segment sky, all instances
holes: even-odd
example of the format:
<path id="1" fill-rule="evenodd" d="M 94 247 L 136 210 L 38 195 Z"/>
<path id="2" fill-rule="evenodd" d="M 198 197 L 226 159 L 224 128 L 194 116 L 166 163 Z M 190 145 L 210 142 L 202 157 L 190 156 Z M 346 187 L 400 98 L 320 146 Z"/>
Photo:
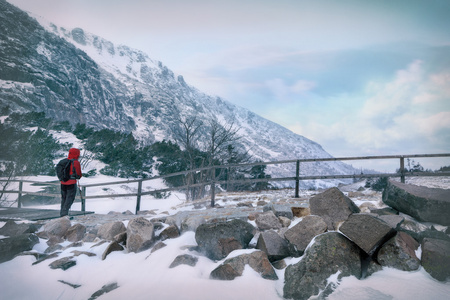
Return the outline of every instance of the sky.
<path id="1" fill-rule="evenodd" d="M 211 95 L 218 96 L 258 114 L 322 145 L 325 150 L 336 157 L 406 154 L 450 153 L 450 29 L 450 0 L 387 0 L 367 1 L 347 0 L 335 1 L 271 0 L 226 1 L 204 0 L 128 1 L 110 0 L 7 0 L 20 8 L 38 15 L 60 26 L 71 28 L 78 27 L 114 42 L 144 51 L 152 58 L 159 60 L 177 74 L 182 75 L 187 83 Z M 417 160 L 425 167 L 434 169 L 450 163 L 450 159 Z"/>

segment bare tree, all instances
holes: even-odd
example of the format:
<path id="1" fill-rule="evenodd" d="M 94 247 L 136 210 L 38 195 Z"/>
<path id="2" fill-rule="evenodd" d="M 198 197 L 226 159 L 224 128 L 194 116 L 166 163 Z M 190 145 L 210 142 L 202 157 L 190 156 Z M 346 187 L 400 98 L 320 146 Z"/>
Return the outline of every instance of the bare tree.
<path id="1" fill-rule="evenodd" d="M 90 163 L 95 159 L 97 158 L 98 154 L 96 154 L 95 150 L 93 151 L 87 152 L 89 151 L 84 150 L 79 160 L 82 169 L 83 169 L 87 168 Z"/>
<path id="2" fill-rule="evenodd" d="M 16 167 L 14 162 L 3 162 L 1 166 L 4 169 L 2 173 L 3 177 L 1 182 L 0 180 L 0 207 L 11 207 L 18 200 L 10 200 L 5 192 L 11 183 L 12 180 L 15 179 L 16 173 Z"/>
<path id="3" fill-rule="evenodd" d="M 175 133 L 175 138 L 185 151 L 187 165 L 190 170 L 201 167 L 227 163 L 229 162 L 230 155 L 234 154 L 235 145 L 240 138 L 238 134 L 239 128 L 235 125 L 234 120 L 227 123 L 221 123 L 218 119 L 213 117 L 205 122 L 200 122 L 196 116 L 188 119 L 180 119 L 181 129 Z M 188 185 L 205 181 L 205 185 L 195 189 L 190 189 L 187 193 L 188 199 L 195 199 L 205 196 L 206 190 L 206 182 L 217 175 L 210 172 L 205 172 L 191 173 L 186 176 L 185 184 Z M 220 172 L 226 172 L 224 169 Z"/>
<path id="4" fill-rule="evenodd" d="M 233 120 L 228 124 L 223 124 L 219 122 L 216 118 L 209 119 L 209 137 L 206 148 L 206 152 L 208 157 L 208 166 L 212 166 L 216 160 L 222 161 L 228 156 L 228 152 L 229 146 L 234 144 L 241 138 L 238 134 L 239 128 L 236 127 Z"/>
<path id="5" fill-rule="evenodd" d="M 194 117 L 186 119 L 180 119 L 178 120 L 181 125 L 181 129 L 175 132 L 174 136 L 177 142 L 184 150 L 185 155 L 184 159 L 186 160 L 189 171 L 196 168 L 196 161 L 198 149 L 197 143 L 200 137 L 199 133 L 203 125 L 203 122 L 199 121 L 195 115 Z M 194 173 L 189 173 L 185 178 L 185 184 L 187 185 L 196 184 L 196 177 Z M 197 196 L 197 189 L 188 189 L 186 193 L 187 200 L 188 199 L 194 200 Z"/>

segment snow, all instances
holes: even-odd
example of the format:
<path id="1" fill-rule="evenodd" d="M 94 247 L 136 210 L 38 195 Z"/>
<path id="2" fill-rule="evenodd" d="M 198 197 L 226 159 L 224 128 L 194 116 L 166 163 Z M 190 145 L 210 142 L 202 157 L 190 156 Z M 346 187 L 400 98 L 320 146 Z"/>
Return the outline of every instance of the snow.
<path id="1" fill-rule="evenodd" d="M 328 297 L 329 300 L 347 300 L 351 299 L 366 300 L 381 300 L 394 299 L 398 300 L 417 299 L 448 299 L 450 292 L 450 283 L 442 283 L 435 280 L 421 267 L 418 271 L 406 272 L 390 268 L 385 268 L 381 271 L 376 273 L 365 279 L 359 280 L 354 277 L 344 277 L 337 290 Z"/>
<path id="2" fill-rule="evenodd" d="M 196 246 L 195 232 L 186 232 L 178 238 L 164 241 L 167 246 L 152 253 L 148 250 L 140 253 L 113 252 L 104 260 L 100 259 L 108 243 L 97 246 L 93 243 L 84 243 L 81 247 L 64 249 L 58 257 L 33 265 L 36 260 L 33 255 L 19 256 L 10 261 L 0 264 L 0 288 L 3 299 L 87 299 L 104 285 L 117 283 L 118 288 L 100 297 L 100 299 L 215 299 L 219 300 L 224 299 L 282 299 L 284 280 L 284 270 L 276 270 L 279 279 L 274 281 L 264 279 L 251 268 L 247 266 L 242 276 L 230 281 L 211 280 L 208 275 L 225 260 L 213 261 L 194 251 L 189 251 L 186 246 Z M 333 300 L 350 299 L 380 299 L 447 299 L 450 292 L 450 282 L 444 283 L 435 280 L 421 268 L 410 273 L 389 268 L 384 269 L 361 281 L 353 277 L 345 277 L 338 283 L 337 274 L 331 275 L 328 281 L 337 283 L 337 289 L 327 299 Z M 146 196 L 141 203 L 142 209 L 154 210 L 157 215 L 150 218 L 162 216 L 164 211 L 174 214 L 178 211 L 193 209 L 193 205 L 184 203 L 184 195 L 180 193 L 172 193 L 165 199 L 156 199 Z M 277 197 L 288 197 L 294 192 L 289 189 L 275 191 L 267 191 L 259 193 L 233 193 L 217 195 L 217 202 L 224 206 L 234 204 L 238 201 L 255 201 Z M 106 198 L 104 199 L 87 199 L 86 208 L 101 213 L 112 211 L 134 211 L 136 198 Z M 64 271 L 60 269 L 53 270 L 48 265 L 54 260 L 73 255 L 72 250 L 93 252 L 97 255 L 92 257 L 81 255 L 76 257 L 77 265 Z M 173 268 L 168 268 L 174 259 L 181 254 L 189 254 L 199 258 L 196 267 L 183 265 Z M 359 195 L 361 203 L 366 201 L 377 207 L 381 207 L 380 194 L 367 193 L 366 197 Z M 98 176 L 93 178 L 83 178 L 84 184 L 90 184 L 121 179 Z M 40 243 L 32 249 L 36 252 L 43 252 L 47 247 L 46 240 L 40 239 Z M 227 258 L 254 251 L 250 249 L 233 251 Z M 111 192 L 122 193 L 126 188 L 122 185 L 111 186 Z M 302 257 L 285 259 L 287 265 L 298 263 Z M 300 197 L 309 197 L 316 192 L 304 190 Z M 105 193 L 102 187 L 92 189 L 91 193 Z M 152 183 L 152 188 L 164 186 L 162 181 Z M 80 285 L 76 289 L 61 282 Z M 81 204 L 75 203 L 72 209 L 79 210 Z M 295 218 L 290 226 L 297 224 L 301 219 Z M 49 181 L 49 177 L 37 177 L 43 181 Z M 58 208 L 58 205 L 51 205 L 47 208 Z M 70 242 L 65 242 L 62 246 L 67 246 Z"/>

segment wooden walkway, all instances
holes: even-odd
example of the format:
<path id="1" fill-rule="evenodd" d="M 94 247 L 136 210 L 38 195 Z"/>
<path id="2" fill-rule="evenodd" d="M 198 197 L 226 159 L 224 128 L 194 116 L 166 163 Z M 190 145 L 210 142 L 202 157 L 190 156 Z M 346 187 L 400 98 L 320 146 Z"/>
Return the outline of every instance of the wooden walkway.
<path id="1" fill-rule="evenodd" d="M 0 221 L 17 220 L 26 220 L 35 221 L 42 220 L 55 219 L 60 217 L 60 210 L 44 209 L 22 208 L 10 208 L 0 207 Z M 89 214 L 93 214 L 94 212 L 70 211 L 69 214 L 71 216 L 77 216 Z"/>

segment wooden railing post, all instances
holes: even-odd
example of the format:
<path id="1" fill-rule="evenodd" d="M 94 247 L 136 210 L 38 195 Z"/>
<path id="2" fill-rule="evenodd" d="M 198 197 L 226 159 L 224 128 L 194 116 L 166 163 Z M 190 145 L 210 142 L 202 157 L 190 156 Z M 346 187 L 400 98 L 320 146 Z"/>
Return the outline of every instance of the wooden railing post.
<path id="1" fill-rule="evenodd" d="M 23 182 L 21 181 L 19 182 L 19 186 L 18 201 L 17 199 L 18 203 L 18 208 L 21 208 L 21 202 L 22 194 L 23 186 Z"/>
<path id="2" fill-rule="evenodd" d="M 86 187 L 83 186 L 82 188 L 81 197 L 81 204 L 82 212 L 85 212 L 86 210 L 85 205 L 86 199 L 85 201 L 86 191 Z"/>
<path id="3" fill-rule="evenodd" d="M 212 174 L 211 175 L 211 207 L 214 207 L 215 205 L 215 167 L 212 167 L 211 170 Z"/>
<path id="4" fill-rule="evenodd" d="M 138 183 L 137 201 L 136 206 L 136 212 L 134 213 L 138 214 L 138 211 L 140 211 L 141 194 L 142 192 L 142 181 L 141 179 Z"/>
<path id="5" fill-rule="evenodd" d="M 401 179 L 401 183 L 405 183 L 405 178 L 404 157 L 402 157 L 404 156 L 400 157 L 400 171 Z"/>
<path id="6" fill-rule="evenodd" d="M 295 198 L 299 198 L 299 183 L 300 167 L 300 162 L 298 159 L 296 162 L 296 174 L 295 191 Z"/>

